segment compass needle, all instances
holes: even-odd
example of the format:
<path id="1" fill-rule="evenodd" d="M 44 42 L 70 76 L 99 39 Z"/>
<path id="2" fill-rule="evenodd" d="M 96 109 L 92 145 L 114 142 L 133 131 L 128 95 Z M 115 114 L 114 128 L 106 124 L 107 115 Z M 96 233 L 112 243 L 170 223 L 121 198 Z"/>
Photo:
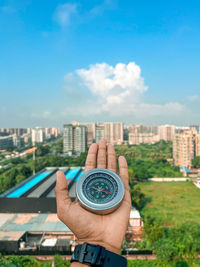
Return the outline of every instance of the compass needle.
<path id="1" fill-rule="evenodd" d="M 105 169 L 93 169 L 83 174 L 78 181 L 76 187 L 76 193 L 80 204 L 86 209 L 98 214 L 107 214 L 113 211 L 118 208 L 124 196 L 124 186 L 122 181 L 120 177 L 115 173 L 109 170 Z"/>

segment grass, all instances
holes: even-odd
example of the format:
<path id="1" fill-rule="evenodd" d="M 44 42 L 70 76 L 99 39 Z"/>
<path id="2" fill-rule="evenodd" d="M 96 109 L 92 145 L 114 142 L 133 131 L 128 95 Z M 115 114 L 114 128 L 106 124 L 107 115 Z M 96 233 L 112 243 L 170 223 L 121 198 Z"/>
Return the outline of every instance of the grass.
<path id="1" fill-rule="evenodd" d="M 143 193 L 145 194 L 146 198 L 146 206 L 142 209 L 141 214 L 144 218 L 149 215 L 156 218 L 164 226 L 172 226 L 180 224 L 187 221 L 191 222 L 195 222 L 200 224 L 200 190 L 191 182 L 147 182 L 145 183 L 141 183 L 139 184 Z"/>

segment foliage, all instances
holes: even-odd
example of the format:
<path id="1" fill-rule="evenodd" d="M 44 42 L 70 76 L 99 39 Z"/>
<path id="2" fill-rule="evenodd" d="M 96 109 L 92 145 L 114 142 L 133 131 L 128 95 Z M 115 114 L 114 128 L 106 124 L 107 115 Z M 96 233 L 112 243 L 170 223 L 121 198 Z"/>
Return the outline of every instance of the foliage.
<path id="1" fill-rule="evenodd" d="M 28 256 L 10 256 L 6 257 L 0 256 L 0 267 L 51 267 L 52 265 L 52 261 L 40 261 L 32 257 Z M 186 260 L 174 260 L 173 262 L 169 262 L 158 260 L 128 260 L 128 267 L 195 267 L 199 266 L 200 262 L 200 260 L 198 259 L 194 259 L 188 263 Z M 59 255 L 55 255 L 54 257 L 54 261 L 55 267 L 68 267 L 70 266 L 70 262 L 65 260 Z"/>
<path id="2" fill-rule="evenodd" d="M 171 262 L 178 253 L 178 250 L 176 246 L 171 239 L 167 238 L 163 238 L 159 240 L 155 243 L 155 245 L 156 255 L 158 259 L 163 260 L 161 261 Z"/>
<path id="3" fill-rule="evenodd" d="M 162 260 L 169 262 L 173 260 L 175 256 L 181 259 L 186 258 L 189 260 L 195 258 L 198 252 L 199 254 L 200 250 L 200 225 L 195 223 L 188 223 L 175 227 L 167 229 L 169 230 L 165 233 L 165 237 L 162 238 L 156 242 L 155 242 L 154 246 L 156 253 L 157 257 Z"/>
<path id="4" fill-rule="evenodd" d="M 59 255 L 55 255 L 54 257 L 54 261 L 55 267 L 69 267 L 69 262 L 65 260 Z"/>
<path id="5" fill-rule="evenodd" d="M 196 168 L 200 168 L 200 156 L 196 156 L 193 160 L 192 158 L 192 165 Z"/>
<path id="6" fill-rule="evenodd" d="M 0 256 L 0 267 L 51 267 L 53 262 L 49 261 L 42 262 L 30 256 L 7 256 L 9 257 Z M 57 267 L 68 267 L 70 266 L 70 262 L 63 259 L 62 256 L 58 255 L 55 255 L 54 258 L 54 266 Z"/>
<path id="7" fill-rule="evenodd" d="M 172 227 L 168 228 L 162 226 L 155 221 L 156 220 L 149 217 L 145 218 L 143 240 L 142 244 L 141 243 L 140 248 L 148 248 L 141 245 L 145 245 L 151 244 L 151 249 L 155 250 L 157 258 L 163 261 L 168 262 L 172 262 L 175 258 L 184 259 L 188 259 L 189 262 L 196 257 L 196 255 L 200 253 L 200 224 L 196 223 L 184 223 L 177 226 Z M 139 247 L 139 244 L 136 245 Z"/>
<path id="8" fill-rule="evenodd" d="M 37 145 L 36 156 L 40 156 L 39 157 L 47 155 L 50 151 L 50 149 L 48 145 L 39 144 Z"/>
<path id="9" fill-rule="evenodd" d="M 200 199 L 199 189 L 191 182 L 151 182 L 145 183 L 141 182 L 143 183 L 139 183 L 141 190 L 145 195 L 145 200 L 146 204 L 144 208 L 140 211 L 143 218 L 147 218 L 149 216 L 153 217 L 158 223 L 165 227 L 169 227 L 182 224 L 184 222 L 195 222 L 200 224 L 200 211 L 199 207 Z"/>
<path id="10" fill-rule="evenodd" d="M 23 164 L 21 164 L 16 167 L 14 167 L 11 169 L 7 170 L 2 174 L 0 176 L 0 193 L 2 193 L 10 188 L 14 186 L 18 183 L 19 183 L 30 176 L 32 173 L 32 169 L 30 166 Z"/>
<path id="11" fill-rule="evenodd" d="M 143 240 L 141 243 L 136 244 L 136 248 L 147 249 L 152 249 L 156 252 L 157 258 L 164 262 L 173 262 L 175 258 L 180 259 L 174 266 L 197 266 L 192 263 L 196 255 L 200 253 L 200 224 L 199 203 L 200 198 L 199 189 L 194 186 L 192 182 L 161 182 L 163 183 L 149 182 L 139 184 L 146 197 L 148 204 L 140 211 L 144 219 Z"/>
<path id="12" fill-rule="evenodd" d="M 139 185 L 132 185 L 130 189 L 131 197 L 132 206 L 136 207 L 135 208 L 140 210 L 145 204 L 145 197 L 144 192 L 143 194 Z"/>
<path id="13" fill-rule="evenodd" d="M 54 143 L 50 146 L 50 151 L 54 152 L 55 154 L 59 154 L 63 153 L 63 139 L 60 139 L 58 142 Z"/>
<path id="14" fill-rule="evenodd" d="M 115 146 L 117 156 L 122 155 L 126 157 L 128 163 L 129 169 L 129 174 L 131 170 L 137 180 L 147 179 L 153 177 L 181 177 L 182 173 L 180 172 L 179 167 L 171 166 L 167 159 L 172 157 L 172 142 L 161 141 L 151 145 L 147 144 L 143 144 L 131 146 L 127 146 L 123 145 L 119 146 Z"/>
<path id="15" fill-rule="evenodd" d="M 8 257 L 1 257 L 0 260 L 0 266 L 2 267 L 6 266 L 5 267 L 9 266 L 14 267 L 38 267 L 42 266 L 39 261 L 38 262 L 35 258 L 28 256 L 10 256 Z M 50 265 L 48 266 L 50 267 Z"/>
<path id="16" fill-rule="evenodd" d="M 150 217 L 146 217 L 144 221 L 144 226 L 143 230 L 144 234 L 143 233 L 144 238 L 152 243 L 156 242 L 164 236 L 164 232 L 163 228 L 154 218 Z"/>
<path id="17" fill-rule="evenodd" d="M 196 256 L 197 252 L 200 253 L 200 224 L 188 222 L 180 225 L 180 226 L 169 229 L 168 236 L 176 246 L 178 250 L 178 256 L 182 257 L 183 255 L 188 258 L 192 258 Z"/>

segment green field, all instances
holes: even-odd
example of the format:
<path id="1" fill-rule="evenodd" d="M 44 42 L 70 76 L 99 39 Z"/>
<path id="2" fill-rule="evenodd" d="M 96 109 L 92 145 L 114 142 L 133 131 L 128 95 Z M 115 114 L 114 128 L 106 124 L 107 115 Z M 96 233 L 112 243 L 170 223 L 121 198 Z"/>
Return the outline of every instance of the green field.
<path id="1" fill-rule="evenodd" d="M 187 221 L 195 222 L 200 224 L 200 190 L 191 182 L 147 182 L 139 184 L 143 193 L 145 194 L 146 203 L 145 207 L 141 211 L 141 215 L 145 217 L 149 215 L 155 218 L 160 223 L 164 226 L 172 226 L 176 225 L 181 224 Z"/>

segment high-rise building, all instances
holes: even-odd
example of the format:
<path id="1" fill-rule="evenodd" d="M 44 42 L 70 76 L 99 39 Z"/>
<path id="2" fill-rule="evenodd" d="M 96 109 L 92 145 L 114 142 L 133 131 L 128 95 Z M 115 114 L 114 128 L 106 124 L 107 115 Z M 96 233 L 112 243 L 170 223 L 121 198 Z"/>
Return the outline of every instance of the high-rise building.
<path id="1" fill-rule="evenodd" d="M 33 144 L 38 143 L 44 142 L 45 136 L 44 129 L 40 127 L 35 127 L 37 128 L 33 128 L 32 131 L 32 142 Z"/>
<path id="2" fill-rule="evenodd" d="M 78 124 L 81 125 L 82 125 L 86 127 L 87 135 L 87 145 L 90 146 L 94 141 L 95 143 L 96 131 L 95 123 L 94 123 L 82 122 Z"/>
<path id="3" fill-rule="evenodd" d="M 195 140 L 195 156 L 200 156 L 200 133 L 196 135 Z"/>
<path id="4" fill-rule="evenodd" d="M 105 122 L 104 125 L 104 137 L 107 141 L 108 143 L 115 144 L 122 144 L 124 140 L 123 139 L 123 123 L 121 122 Z"/>
<path id="5" fill-rule="evenodd" d="M 197 136 L 197 132 L 196 131 L 188 130 L 189 131 L 185 131 L 182 133 L 175 134 L 173 140 L 173 151 L 174 165 L 177 166 L 182 166 L 187 168 L 191 168 L 192 162 L 192 160 L 197 154 L 196 150 L 199 149 L 199 143 L 198 145 L 199 140 Z"/>
<path id="6" fill-rule="evenodd" d="M 81 126 L 77 126 L 75 127 L 74 136 L 74 151 L 77 153 L 85 152 L 87 147 L 87 131 L 86 126 L 80 125 Z"/>
<path id="7" fill-rule="evenodd" d="M 85 152 L 87 147 L 87 134 L 86 127 L 82 125 L 78 125 L 66 124 L 68 125 L 64 125 L 63 145 L 63 152 L 69 155 L 78 154 L 82 153 L 80 152 Z"/>
<path id="8" fill-rule="evenodd" d="M 175 131 L 175 126 L 171 125 L 161 125 L 159 126 L 158 127 L 158 132 L 159 138 L 160 140 L 171 141 L 173 140 L 173 138 Z"/>
<path id="9" fill-rule="evenodd" d="M 9 148 L 13 148 L 13 140 L 12 136 L 0 136 L 0 150 L 5 150 Z"/>
<path id="10" fill-rule="evenodd" d="M 97 123 L 95 127 L 95 134 L 96 132 L 95 140 L 97 144 L 103 137 L 104 139 L 104 123 Z"/>
<path id="11" fill-rule="evenodd" d="M 68 125 L 64 125 L 63 141 L 63 152 L 69 154 L 73 155 L 73 146 L 74 148 L 73 143 L 74 143 L 73 140 L 73 126 L 69 124 Z"/>

